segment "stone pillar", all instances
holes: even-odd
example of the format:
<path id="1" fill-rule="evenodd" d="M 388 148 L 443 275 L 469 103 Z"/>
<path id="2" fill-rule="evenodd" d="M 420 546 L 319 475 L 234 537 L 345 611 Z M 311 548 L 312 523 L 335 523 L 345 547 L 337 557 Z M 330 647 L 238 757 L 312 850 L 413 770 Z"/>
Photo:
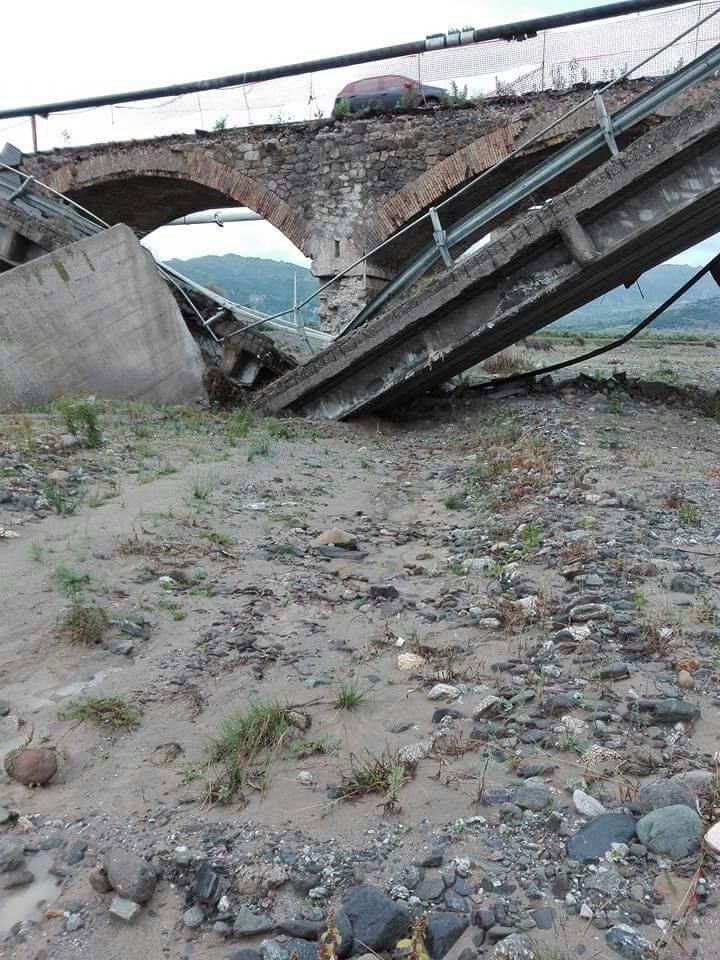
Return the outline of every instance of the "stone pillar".
<path id="1" fill-rule="evenodd" d="M 349 273 L 333 283 L 319 295 L 319 316 L 321 329 L 329 333 L 335 333 L 357 314 L 384 286 L 390 277 L 387 271 L 370 259 L 352 268 Z M 322 286 L 361 256 L 351 242 L 332 241 L 323 245 L 323 250 L 313 259 L 313 271 Z"/>

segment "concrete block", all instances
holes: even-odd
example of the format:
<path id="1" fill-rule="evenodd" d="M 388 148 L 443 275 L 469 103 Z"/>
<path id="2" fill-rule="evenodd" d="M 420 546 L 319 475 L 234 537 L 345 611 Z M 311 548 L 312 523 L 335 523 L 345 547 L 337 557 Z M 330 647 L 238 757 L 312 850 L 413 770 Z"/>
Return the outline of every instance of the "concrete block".
<path id="1" fill-rule="evenodd" d="M 159 275 L 153 259 L 128 227 L 120 224 L 100 234 L 78 241 L 0 275 L 0 409 L 14 410 L 51 401 L 64 394 L 82 391 L 110 399 L 135 399 L 156 402 L 191 402 L 206 397 L 203 382 L 204 367 L 199 351 L 168 288 Z"/>

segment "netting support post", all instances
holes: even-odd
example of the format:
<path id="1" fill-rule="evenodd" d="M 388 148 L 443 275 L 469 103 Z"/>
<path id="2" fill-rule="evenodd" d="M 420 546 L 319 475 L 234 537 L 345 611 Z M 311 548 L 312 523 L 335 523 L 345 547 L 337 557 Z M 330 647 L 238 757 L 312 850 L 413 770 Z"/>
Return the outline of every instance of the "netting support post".
<path id="1" fill-rule="evenodd" d="M 435 207 L 430 207 L 429 212 L 433 229 L 433 238 L 446 267 L 450 268 L 455 264 L 448 250 L 446 239 L 446 233 L 441 224 L 437 211 Z"/>
<path id="2" fill-rule="evenodd" d="M 617 157 L 620 152 L 615 139 L 611 121 L 600 93 L 596 90 L 594 93 L 594 98 L 596 113 L 598 124 L 613 157 Z"/>

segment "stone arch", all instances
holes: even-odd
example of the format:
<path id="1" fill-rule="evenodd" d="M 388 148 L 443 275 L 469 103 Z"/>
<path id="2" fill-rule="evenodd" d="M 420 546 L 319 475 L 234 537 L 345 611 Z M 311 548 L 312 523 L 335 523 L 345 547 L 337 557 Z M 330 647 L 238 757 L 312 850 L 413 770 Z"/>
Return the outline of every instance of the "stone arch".
<path id="1" fill-rule="evenodd" d="M 405 185 L 376 210 L 368 225 L 368 234 L 373 245 L 387 239 L 411 220 L 444 198 L 452 190 L 461 186 L 473 177 L 487 169 L 505 157 L 515 148 L 517 139 L 527 125 L 521 121 L 512 121 L 491 130 L 436 164 Z"/>
<path id="2" fill-rule="evenodd" d="M 229 166 L 216 160 L 202 147 L 179 148 L 172 145 L 133 144 L 128 147 L 110 148 L 77 157 L 67 157 L 68 162 L 45 174 L 43 178 L 50 186 L 80 202 L 110 222 L 124 218 L 112 216 L 113 200 L 107 193 L 112 188 L 116 196 L 115 206 L 118 210 L 132 204 L 132 196 L 123 204 L 122 197 L 132 191 L 131 184 L 144 183 L 147 188 L 152 180 L 163 185 L 171 214 L 155 222 L 150 221 L 147 209 L 138 211 L 135 223 L 130 216 L 123 219 L 143 234 L 173 218 L 203 207 L 245 205 L 258 213 L 279 230 L 306 256 L 313 255 L 308 251 L 309 231 L 304 215 L 264 184 Z M 193 201 L 193 188 L 198 199 Z M 188 209 L 187 204 L 196 204 Z"/>

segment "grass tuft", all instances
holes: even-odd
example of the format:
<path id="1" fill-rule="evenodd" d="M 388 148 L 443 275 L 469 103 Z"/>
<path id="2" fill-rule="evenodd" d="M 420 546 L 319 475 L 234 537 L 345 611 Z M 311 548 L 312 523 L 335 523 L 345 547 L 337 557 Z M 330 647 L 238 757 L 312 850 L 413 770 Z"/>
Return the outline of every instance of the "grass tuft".
<path id="1" fill-rule="evenodd" d="M 140 716 L 137 710 L 128 703 L 126 699 L 120 696 L 109 696 L 89 698 L 77 704 L 71 706 L 69 710 L 62 713 L 59 718 L 89 723 L 102 727 L 108 727 L 112 730 L 131 729 L 139 724 Z"/>
<path id="2" fill-rule="evenodd" d="M 108 616 L 102 608 L 84 605 L 74 600 L 61 623 L 61 632 L 70 642 L 89 647 L 100 643 L 109 622 Z"/>
<path id="3" fill-rule="evenodd" d="M 340 682 L 335 689 L 334 708 L 349 711 L 357 708 L 368 695 L 369 689 L 361 690 L 358 685 L 357 678 Z"/>
<path id="4" fill-rule="evenodd" d="M 95 448 L 101 446 L 103 439 L 98 406 L 94 397 L 88 396 L 76 398 L 69 396 L 65 396 L 58 399 L 54 405 L 54 410 L 61 418 L 68 432 L 78 437 L 86 447 Z"/>

